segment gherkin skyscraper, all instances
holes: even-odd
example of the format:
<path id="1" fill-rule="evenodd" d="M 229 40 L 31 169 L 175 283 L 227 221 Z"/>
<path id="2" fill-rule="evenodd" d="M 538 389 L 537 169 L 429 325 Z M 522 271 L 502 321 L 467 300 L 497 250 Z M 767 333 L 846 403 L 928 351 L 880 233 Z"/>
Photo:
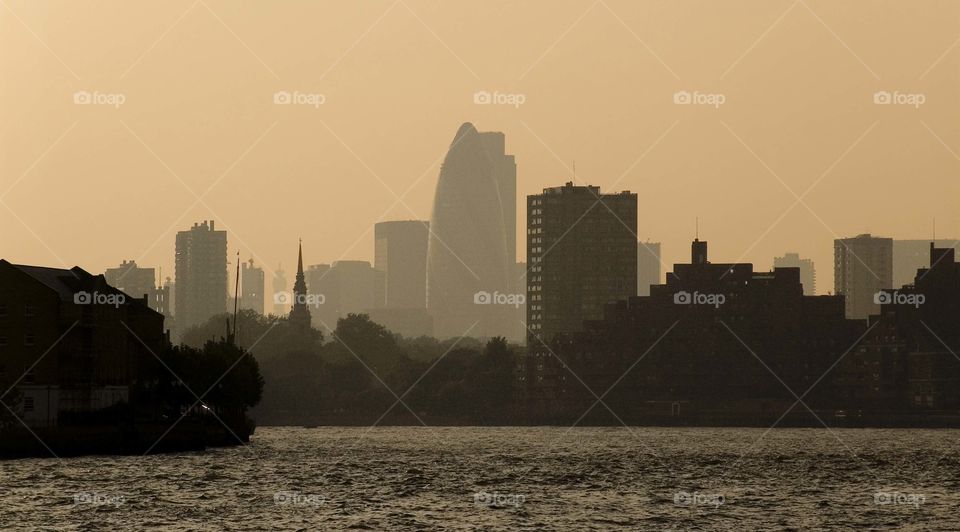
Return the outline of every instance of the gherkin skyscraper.
<path id="1" fill-rule="evenodd" d="M 515 278 L 516 250 L 516 165 L 513 156 L 505 153 L 505 139 L 502 132 L 478 132 L 472 124 L 466 122 L 458 130 L 443 162 L 437 185 L 430 227 L 427 263 L 427 305 L 434 319 L 436 336 L 442 338 L 465 335 L 482 337 L 497 336 L 510 336 L 518 329 L 516 310 L 502 296 L 524 292 Z"/>

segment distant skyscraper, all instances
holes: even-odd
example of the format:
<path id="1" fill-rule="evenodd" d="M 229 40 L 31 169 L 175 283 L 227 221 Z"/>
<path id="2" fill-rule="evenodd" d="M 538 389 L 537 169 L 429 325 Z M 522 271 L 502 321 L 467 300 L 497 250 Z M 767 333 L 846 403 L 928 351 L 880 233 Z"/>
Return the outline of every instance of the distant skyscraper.
<path id="1" fill-rule="evenodd" d="M 426 264 L 429 228 L 429 222 L 412 220 L 383 222 L 375 224 L 375 249 L 374 268 L 384 273 L 383 293 L 379 294 L 375 306 L 389 308 L 426 308 Z"/>
<path id="2" fill-rule="evenodd" d="M 307 304 L 308 301 L 307 296 L 308 292 L 303 269 L 302 250 L 302 242 L 298 247 L 298 266 L 292 296 L 292 308 L 289 317 L 290 324 L 306 329 L 310 327 L 311 323 L 311 314 Z"/>
<path id="3" fill-rule="evenodd" d="M 929 261 L 930 255 L 930 243 L 934 242 L 936 248 L 953 248 L 960 251 L 960 241 L 953 239 L 946 239 L 928 240 L 921 239 L 917 240 L 893 240 L 893 284 L 890 288 L 899 288 L 906 284 L 913 284 L 918 269 L 930 267 Z"/>
<path id="4" fill-rule="evenodd" d="M 536 336 L 547 342 L 558 332 L 581 331 L 584 319 L 602 319 L 605 303 L 635 296 L 637 279 L 637 195 L 627 191 L 613 194 L 601 194 L 597 186 L 576 186 L 569 182 L 564 186 L 544 189 L 542 194 L 527 196 L 528 245 L 527 304 L 528 345 L 540 344 L 530 340 Z"/>
<path id="5" fill-rule="evenodd" d="M 436 335 L 441 338 L 464 335 L 479 336 L 508 335 L 515 327 L 513 312 L 494 297 L 487 298 L 485 294 L 501 294 L 505 296 L 519 291 L 513 281 L 515 266 L 515 216 L 516 172 L 513 157 L 504 153 L 504 138 L 502 133 L 479 133 L 471 123 L 465 123 L 458 130 L 443 163 L 437 185 L 430 228 L 427 265 L 427 306 L 434 318 Z"/>
<path id="6" fill-rule="evenodd" d="M 273 293 L 273 306 L 272 315 L 281 316 L 287 314 L 289 307 L 288 303 L 281 295 L 285 293 L 287 289 L 287 280 L 281 264 L 278 264 L 278 267 L 274 274 L 272 282 Z"/>
<path id="7" fill-rule="evenodd" d="M 337 319 L 345 317 L 350 313 L 360 313 L 375 307 L 377 288 L 383 281 L 383 272 L 375 269 L 366 261 L 344 260 L 346 261 L 336 261 L 331 265 L 323 264 L 313 265 L 305 272 L 310 294 L 314 296 L 311 301 L 315 304 L 312 310 L 315 325 L 328 333 L 337 327 Z"/>
<path id="8" fill-rule="evenodd" d="M 241 292 L 240 307 L 244 309 L 250 309 L 261 314 L 264 312 L 264 300 L 265 278 L 263 269 L 255 266 L 252 257 L 248 262 L 243 264 L 241 272 Z"/>
<path id="9" fill-rule="evenodd" d="M 812 296 L 816 294 L 816 276 L 814 262 L 810 259 L 801 259 L 798 253 L 788 253 L 783 256 L 774 258 L 774 268 L 781 267 L 792 267 L 800 269 L 800 279 L 803 286 L 803 291 L 804 295 Z"/>
<path id="10" fill-rule="evenodd" d="M 176 278 L 176 314 L 178 331 L 181 333 L 191 326 L 199 324 L 213 316 L 226 312 L 227 292 L 227 232 L 215 230 L 214 220 L 193 225 L 190 230 L 178 232 L 176 238 L 175 274 Z"/>
<path id="11" fill-rule="evenodd" d="M 106 269 L 104 276 L 108 284 L 124 292 L 128 295 L 137 298 L 147 296 L 150 307 L 154 307 L 156 287 L 155 268 L 140 268 L 134 260 L 128 261 L 124 260 L 118 267 Z"/>
<path id="12" fill-rule="evenodd" d="M 661 284 L 661 243 L 657 242 L 638 242 L 637 253 L 637 295 L 644 296 L 648 296 L 650 292 L 650 286 L 653 285 Z"/>
<path id="13" fill-rule="evenodd" d="M 874 297 L 880 290 L 892 288 L 892 239 L 875 237 L 868 234 L 861 234 L 856 237 L 835 240 L 835 292 L 846 296 L 846 316 L 850 319 L 866 319 L 869 315 L 878 313 L 880 308 L 874 301 Z"/>
<path id="14" fill-rule="evenodd" d="M 176 293 L 175 284 L 170 277 L 166 277 L 162 285 L 166 301 L 164 305 L 165 310 L 160 310 L 169 318 L 175 317 L 175 306 L 176 302 L 175 293 Z M 170 326 L 169 319 L 167 325 Z"/>

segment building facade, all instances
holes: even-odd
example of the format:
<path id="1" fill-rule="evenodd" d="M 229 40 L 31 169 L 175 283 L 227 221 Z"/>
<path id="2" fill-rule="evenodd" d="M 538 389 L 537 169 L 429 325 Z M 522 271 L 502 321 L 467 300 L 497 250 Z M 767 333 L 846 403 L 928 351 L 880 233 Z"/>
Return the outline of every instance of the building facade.
<path id="1" fill-rule="evenodd" d="M 811 404 L 825 404 L 830 392 L 827 386 L 815 387 L 818 381 L 864 329 L 862 322 L 845 320 L 843 296 L 804 296 L 798 268 L 777 268 L 770 272 L 755 272 L 751 264 L 709 262 L 706 242 L 697 240 L 691 245 L 691 263 L 674 265 L 664 284 L 652 286 L 650 296 L 634 296 L 607 304 L 602 318 L 585 322 L 582 330 L 555 335 L 545 353 L 533 349 L 522 363 L 519 378 L 529 416 L 535 421 L 565 423 L 584 415 L 588 423 L 618 423 L 617 416 L 629 423 L 771 424 L 791 409 L 795 399 L 790 390 L 812 393 L 804 400 Z M 588 411 L 596 401 L 596 394 L 602 397 L 616 417 L 603 407 Z"/>
<path id="2" fill-rule="evenodd" d="M 931 241 L 940 249 L 952 248 L 960 251 L 960 240 L 952 239 L 922 240 L 924 239 L 901 240 L 895 239 L 893 243 L 893 283 L 889 288 L 899 288 L 905 285 L 913 283 L 917 270 L 923 268 L 930 268 L 929 257 L 929 248 Z"/>
<path id="3" fill-rule="evenodd" d="M 661 283 L 661 242 L 638 242 L 637 255 L 637 295 L 644 296 L 649 295 L 650 287 Z"/>
<path id="4" fill-rule="evenodd" d="M 194 325 L 201 324 L 213 316 L 227 311 L 227 232 L 215 230 L 214 220 L 194 224 L 190 230 L 178 232 L 176 238 L 175 277 L 175 314 L 179 334 Z"/>
<path id="5" fill-rule="evenodd" d="M 0 387 L 4 392 L 12 387 L 12 394 L 0 398 L 30 427 L 52 427 L 71 424 L 84 415 L 130 401 L 131 389 L 138 380 L 145 361 L 151 361 L 168 343 L 163 327 L 165 317 L 149 307 L 145 299 L 132 297 L 109 285 L 103 275 L 93 275 L 78 267 L 65 269 L 18 265 L 0 259 Z"/>
<path id="6" fill-rule="evenodd" d="M 379 222 L 375 226 L 375 241 L 374 268 L 385 274 L 382 292 L 377 294 L 376 307 L 395 308 L 426 309 L 426 266 L 429 235 L 429 222 L 416 220 Z"/>
<path id="7" fill-rule="evenodd" d="M 528 346 L 551 340 L 554 334 L 581 330 L 584 320 L 601 319 L 605 304 L 635 295 L 637 279 L 637 195 L 627 191 L 613 194 L 601 194 L 598 186 L 576 186 L 569 182 L 564 186 L 544 189 L 542 194 L 527 196 L 527 308 Z"/>
<path id="8" fill-rule="evenodd" d="M 248 262 L 243 263 L 241 271 L 241 296 L 239 304 L 239 308 L 253 310 L 258 313 L 263 314 L 265 301 L 265 277 L 263 269 L 255 266 L 252 257 Z"/>
<path id="9" fill-rule="evenodd" d="M 846 299 L 846 316 L 851 319 L 867 319 L 869 315 L 879 312 L 879 306 L 875 301 L 875 297 L 881 290 L 893 288 L 893 242 L 891 238 L 874 237 L 869 234 L 862 234 L 855 237 L 835 240 L 834 251 L 835 293 L 844 295 Z"/>
<path id="10" fill-rule="evenodd" d="M 345 317 L 350 313 L 361 313 L 376 306 L 378 287 L 383 285 L 384 273 L 376 269 L 367 261 L 344 260 L 334 262 L 330 265 L 326 264 L 311 265 L 304 273 L 311 297 L 310 302 L 314 326 L 327 334 L 335 330 L 339 318 Z"/>
<path id="11" fill-rule="evenodd" d="M 784 256 L 774 258 L 774 268 L 799 268 L 800 272 L 800 279 L 803 286 L 803 294 L 809 296 L 816 295 L 816 272 L 814 262 L 810 259 L 802 259 L 798 253 L 785 253 Z"/>

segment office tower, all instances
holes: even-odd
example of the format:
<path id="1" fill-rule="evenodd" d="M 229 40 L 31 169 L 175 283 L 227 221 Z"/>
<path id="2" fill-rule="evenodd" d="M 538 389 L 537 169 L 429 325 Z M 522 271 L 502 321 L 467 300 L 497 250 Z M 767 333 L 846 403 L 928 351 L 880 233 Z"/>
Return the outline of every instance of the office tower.
<path id="1" fill-rule="evenodd" d="M 383 282 L 383 272 L 377 270 L 367 261 L 344 260 L 335 262 L 331 265 L 323 264 L 311 265 L 305 273 L 310 295 L 310 308 L 315 326 L 323 329 L 327 334 L 336 328 L 338 319 L 346 317 L 350 313 L 362 313 L 369 309 L 375 308 L 377 286 Z"/>
<path id="2" fill-rule="evenodd" d="M 298 266 L 292 296 L 292 308 L 289 317 L 290 324 L 307 330 L 311 325 L 311 313 L 308 307 L 308 291 L 303 268 L 302 251 L 302 243 L 298 245 Z"/>
<path id="3" fill-rule="evenodd" d="M 241 296 L 239 304 L 240 308 L 253 310 L 261 315 L 264 311 L 264 301 L 265 278 L 263 269 L 255 266 L 252 257 L 249 261 L 243 264 L 241 272 Z"/>
<path id="4" fill-rule="evenodd" d="M 278 268 L 274 273 L 272 284 L 273 290 L 273 307 L 272 314 L 279 316 L 285 315 L 288 311 L 290 307 L 289 302 L 281 296 L 286 293 L 287 287 L 287 281 L 285 273 L 282 268 L 282 264 L 278 264 Z"/>
<path id="5" fill-rule="evenodd" d="M 869 234 L 862 234 L 855 237 L 835 240 L 835 293 L 844 295 L 846 299 L 846 316 L 850 319 L 866 319 L 869 315 L 878 313 L 880 306 L 873 301 L 879 290 L 892 288 L 892 238 L 873 237 Z"/>
<path id="6" fill-rule="evenodd" d="M 106 269 L 104 276 L 108 284 L 122 291 L 131 297 L 140 298 L 147 297 L 149 304 L 153 307 L 154 294 L 156 290 L 155 269 L 139 267 L 134 260 L 125 260 L 118 267 Z"/>
<path id="7" fill-rule="evenodd" d="M 506 236 L 507 260 L 510 265 L 516 263 L 516 202 L 516 167 L 515 156 L 506 154 L 505 139 L 505 134 L 501 132 L 480 132 L 479 135 L 487 153 L 490 155 L 494 179 L 497 185 L 499 201 L 503 217 L 504 231 Z"/>
<path id="8" fill-rule="evenodd" d="M 644 296 L 649 295 L 651 285 L 655 285 L 661 283 L 661 242 L 638 242 L 637 253 L 637 295 Z"/>
<path id="9" fill-rule="evenodd" d="M 800 279 L 803 286 L 803 291 L 804 295 L 816 295 L 816 276 L 814 262 L 810 259 L 801 259 L 798 253 L 793 253 L 787 252 L 783 257 L 774 257 L 774 268 L 783 268 L 788 267 L 800 269 Z"/>
<path id="10" fill-rule="evenodd" d="M 382 222 L 375 225 L 375 249 L 374 268 L 384 273 L 385 279 L 382 293 L 378 295 L 374 306 L 389 308 L 426 308 L 426 263 L 429 228 L 429 222 L 423 221 L 411 220 Z"/>
<path id="11" fill-rule="evenodd" d="M 512 281 L 515 262 L 515 216 L 516 172 L 513 157 L 505 154 L 504 137 L 499 133 L 479 133 L 471 123 L 465 123 L 458 130 L 443 163 L 437 185 L 430 227 L 427 261 L 427 306 L 435 321 L 435 333 L 439 337 L 507 335 L 514 327 L 512 312 L 493 295 L 508 297 L 520 291 Z"/>
<path id="12" fill-rule="evenodd" d="M 214 220 L 194 224 L 190 230 L 178 232 L 176 238 L 175 274 L 176 278 L 176 305 L 175 312 L 178 330 L 181 334 L 190 327 L 204 322 L 211 317 L 226 312 L 227 292 L 227 232 L 215 230 Z"/>
<path id="13" fill-rule="evenodd" d="M 528 230 L 528 296 L 527 307 L 528 345 L 539 344 L 530 340 L 537 337 L 548 343 L 555 333 L 581 330 L 584 320 L 603 318 L 603 307 L 608 303 L 635 295 L 637 279 L 637 195 L 628 191 L 603 195 L 597 186 L 577 186 L 569 182 L 564 186 L 544 189 L 542 194 L 528 196 L 527 220 Z"/>
<path id="14" fill-rule="evenodd" d="M 951 248 L 960 250 L 960 241 L 953 239 L 923 240 L 925 239 L 899 240 L 894 239 L 893 244 L 893 281 L 892 288 L 899 288 L 904 285 L 913 283 L 918 269 L 930 268 L 929 259 L 930 255 L 929 244 L 933 242 L 937 248 Z"/>

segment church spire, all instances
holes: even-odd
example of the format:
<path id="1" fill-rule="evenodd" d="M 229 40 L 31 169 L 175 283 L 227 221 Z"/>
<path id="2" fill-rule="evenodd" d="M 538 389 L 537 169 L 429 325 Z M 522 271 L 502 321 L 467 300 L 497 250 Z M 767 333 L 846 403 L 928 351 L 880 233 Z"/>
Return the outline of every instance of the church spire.
<path id="1" fill-rule="evenodd" d="M 309 328 L 311 320 L 310 312 L 307 306 L 307 287 L 303 270 L 302 247 L 302 238 L 298 247 L 298 266 L 293 291 L 293 305 L 289 317 L 289 321 L 295 325 L 305 328 Z"/>

